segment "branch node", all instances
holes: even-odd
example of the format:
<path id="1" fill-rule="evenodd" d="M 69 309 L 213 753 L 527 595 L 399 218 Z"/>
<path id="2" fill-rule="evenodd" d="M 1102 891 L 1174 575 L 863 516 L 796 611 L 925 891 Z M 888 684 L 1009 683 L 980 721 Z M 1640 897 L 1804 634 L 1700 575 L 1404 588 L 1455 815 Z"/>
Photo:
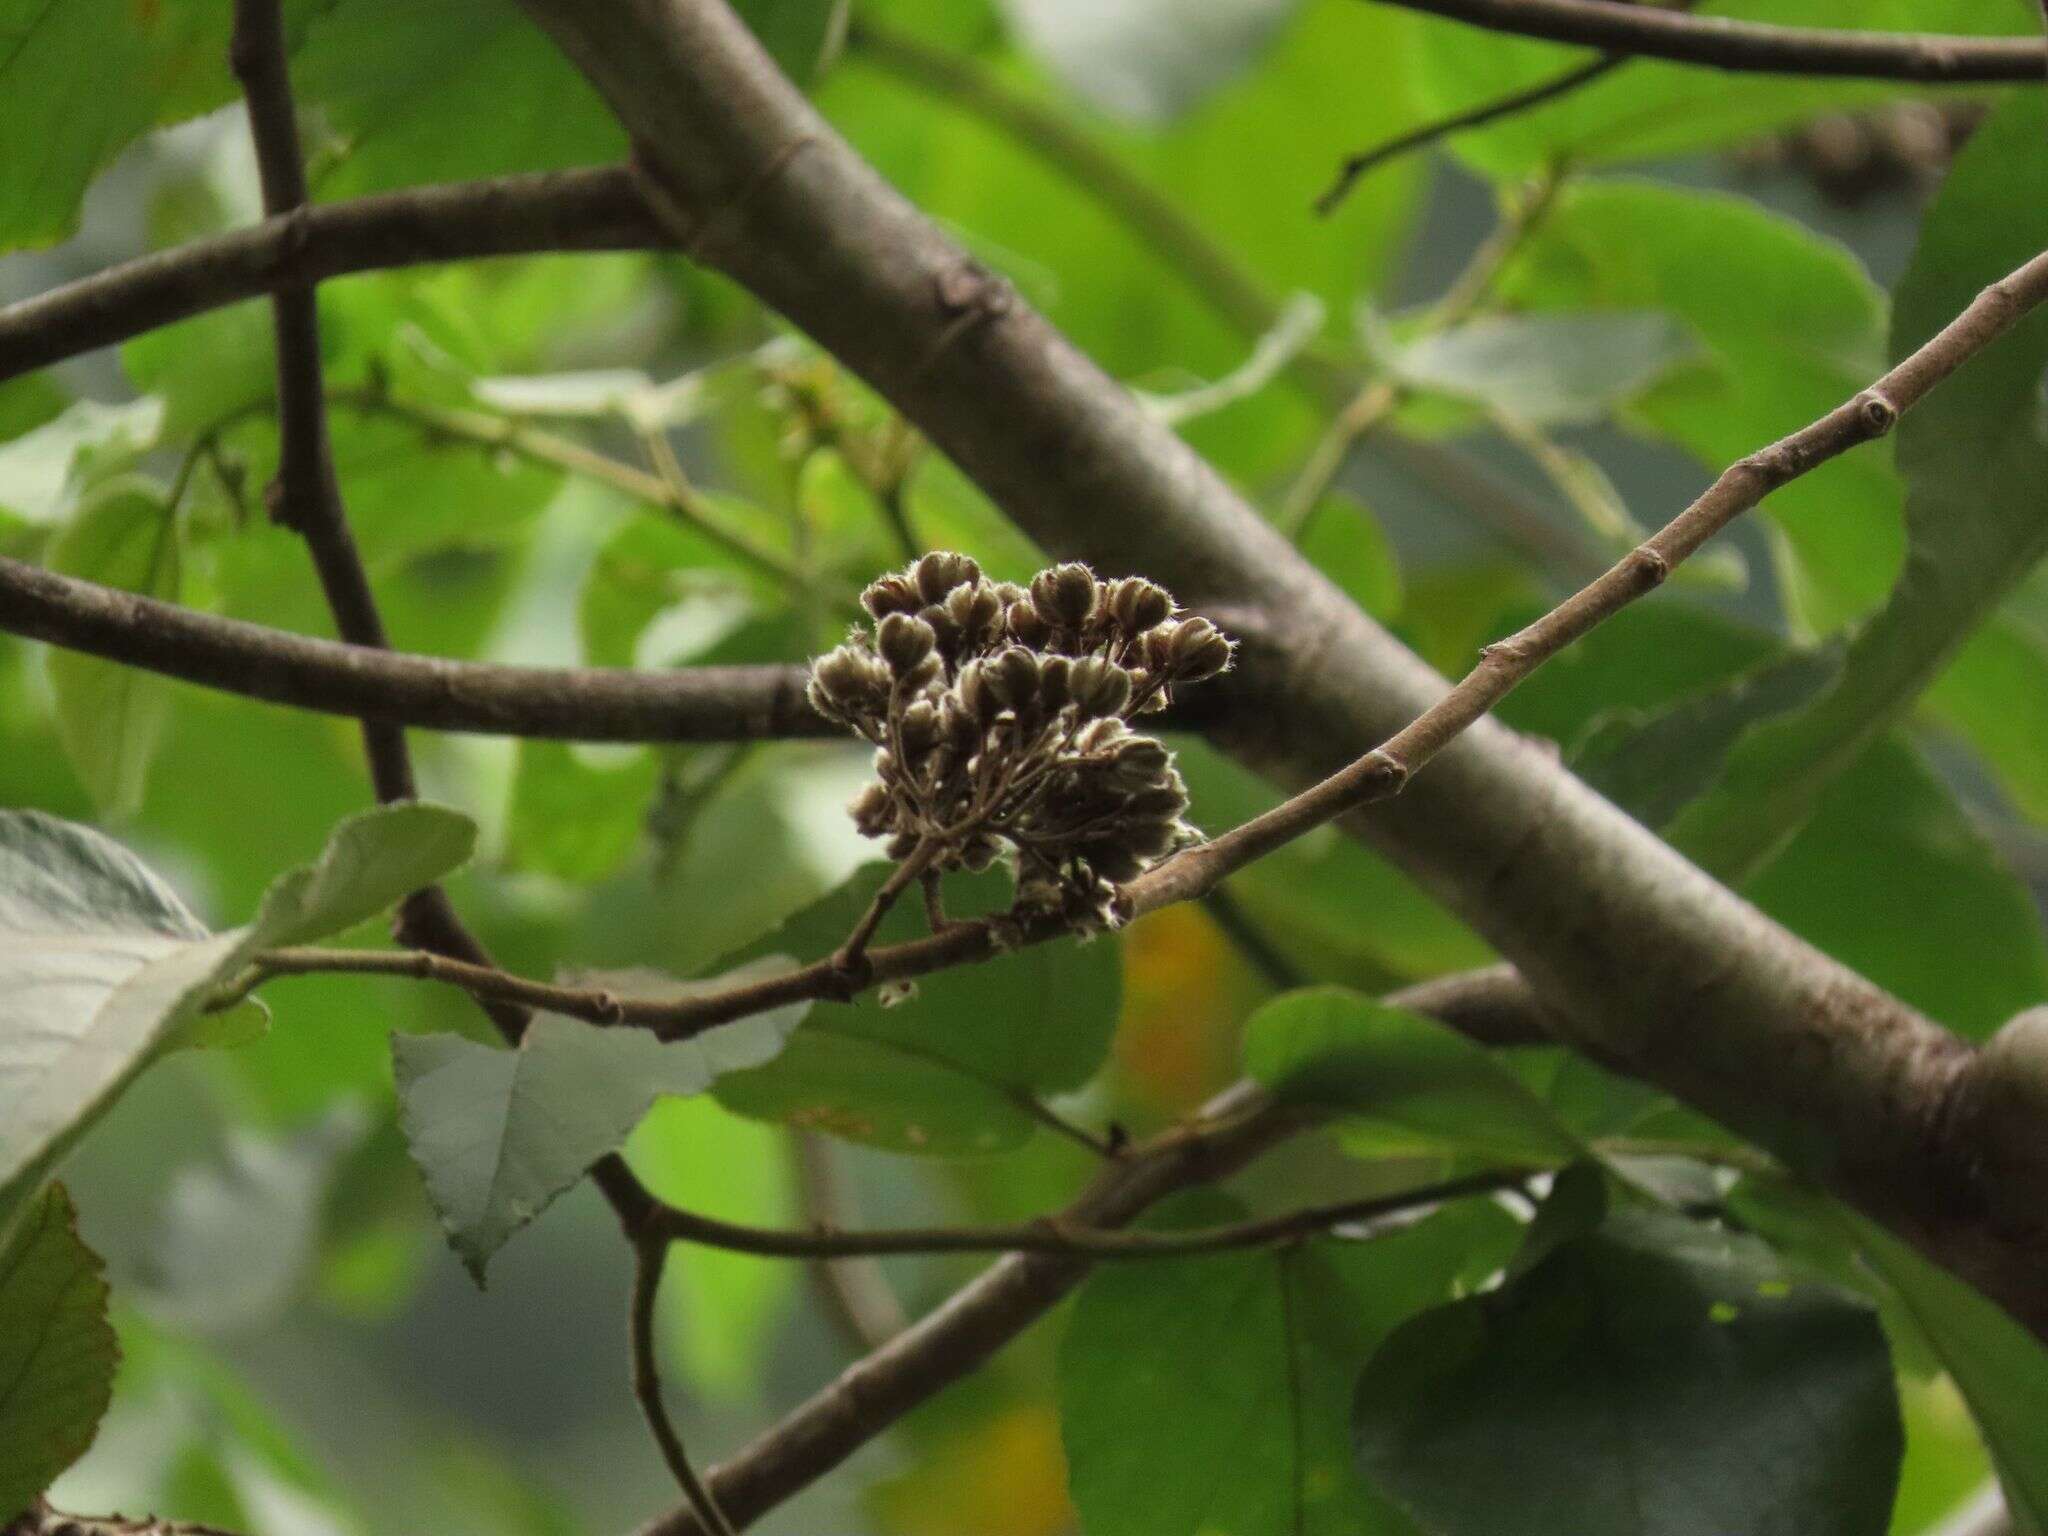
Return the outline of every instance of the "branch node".
<path id="1" fill-rule="evenodd" d="M 1643 544 L 1631 551 L 1629 558 L 1630 567 L 1636 575 L 1643 590 L 1652 590 L 1663 584 L 1670 574 L 1671 564 L 1667 557 L 1649 544 Z"/>
<path id="2" fill-rule="evenodd" d="M 1857 398 L 1856 405 L 1858 417 L 1865 431 L 1873 438 L 1881 437 L 1889 433 L 1897 422 L 1899 413 L 1892 401 L 1876 388 L 1864 390 Z"/>

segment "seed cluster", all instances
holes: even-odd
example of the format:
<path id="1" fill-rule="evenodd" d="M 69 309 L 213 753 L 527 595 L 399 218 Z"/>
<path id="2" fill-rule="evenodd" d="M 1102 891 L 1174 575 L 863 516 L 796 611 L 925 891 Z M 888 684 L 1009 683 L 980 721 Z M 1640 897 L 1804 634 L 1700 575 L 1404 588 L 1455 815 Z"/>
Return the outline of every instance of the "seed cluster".
<path id="1" fill-rule="evenodd" d="M 875 776 L 848 808 L 863 834 L 887 840 L 888 855 L 933 871 L 986 869 L 1007 847 L 1016 857 L 1018 907 L 1091 929 L 1116 925 L 1118 885 L 1199 836 L 1185 820 L 1187 792 L 1166 748 L 1127 722 L 1167 707 L 1175 688 L 1216 676 L 1230 665 L 1234 644 L 1205 618 L 1178 617 L 1170 594 L 1141 577 L 1102 582 L 1084 564 L 1068 563 L 1041 571 L 1027 587 L 988 580 L 967 555 L 934 553 L 869 585 L 861 601 L 875 622 L 814 663 L 808 697 L 819 713 L 847 725 L 876 747 Z"/>

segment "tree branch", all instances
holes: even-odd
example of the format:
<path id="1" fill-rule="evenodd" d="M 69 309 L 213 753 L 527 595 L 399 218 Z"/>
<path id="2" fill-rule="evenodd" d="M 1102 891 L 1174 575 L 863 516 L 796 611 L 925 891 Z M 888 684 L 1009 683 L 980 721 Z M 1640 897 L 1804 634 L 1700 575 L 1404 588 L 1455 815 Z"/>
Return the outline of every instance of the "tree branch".
<path id="1" fill-rule="evenodd" d="M 1378 0 L 1491 31 L 1736 72 L 1894 79 L 1927 83 L 2012 82 L 2039 83 L 2043 77 L 2042 47 L 2034 39 L 1912 33 L 1865 32 L 1781 26 L 1716 17 L 1699 17 L 1619 0 Z"/>
<path id="2" fill-rule="evenodd" d="M 1529 1177 L 1530 1169 L 1491 1171 L 1425 1185 L 1392 1194 L 1302 1208 L 1277 1215 L 1218 1226 L 1176 1231 L 1131 1231 L 1082 1225 L 1057 1216 L 1015 1225 L 957 1226 L 846 1231 L 823 1227 L 797 1230 L 745 1226 L 665 1206 L 651 1218 L 650 1229 L 670 1241 L 687 1242 L 765 1257 L 820 1259 L 942 1253 L 1034 1253 L 1106 1261 L 1166 1259 L 1281 1245 L 1343 1226 L 1368 1226 L 1391 1216 L 1517 1185 Z"/>
<path id="3" fill-rule="evenodd" d="M 561 251 L 627 250 L 659 247 L 665 242 L 624 167 L 604 167 L 408 189 L 339 203 L 297 206 L 246 229 L 142 257 L 0 309 L 0 381 L 229 304 L 347 274 L 427 263 Z"/>
<path id="4" fill-rule="evenodd" d="M 253 699 L 390 725 L 458 732 L 580 741 L 703 742 L 840 735 L 805 703 L 806 672 L 799 666 L 745 665 L 653 672 L 603 668 L 537 668 L 454 661 L 302 636 L 230 618 L 209 615 L 0 557 L 0 630 Z"/>
<path id="5" fill-rule="evenodd" d="M 1313 207 L 1319 216 L 1330 215 L 1364 176 L 1381 165 L 1465 131 L 1530 110 L 1588 85 L 1631 60 L 1631 55 L 1610 53 L 1529 87 L 1421 125 L 1343 160 L 1329 187 L 1316 198 Z"/>
<path id="6" fill-rule="evenodd" d="M 565 0 L 521 0 L 588 75 L 628 127 L 657 210 L 678 239 L 777 308 L 874 385 L 1046 549 L 1116 575 L 1143 571 L 1209 611 L 1248 643 L 1221 736 L 1245 759 L 1298 783 L 1351 765 L 1438 705 L 1446 685 L 1303 561 L 1196 456 L 865 166 L 777 70 L 742 23 L 716 0 L 629 0 L 599 9 Z M 1479 720 L 1398 800 L 1351 822 L 1492 940 L 1558 1010 L 1567 1043 L 1622 1064 L 1769 1147 L 2048 1331 L 2048 1268 L 2038 1239 L 1993 1221 L 1950 1111 L 1974 1058 L 1970 1047 L 1757 912 L 1511 732 Z M 1603 578 L 1600 602 L 1655 573 L 1648 555 Z M 1329 793 L 1340 803 L 1391 771 L 1376 757 Z M 1420 746 L 1493 687 L 1489 681 L 1435 714 Z M 2038 69 L 2038 45 L 2026 44 L 2027 79 Z M 1742 472 L 1769 480 L 1770 462 Z"/>
<path id="7" fill-rule="evenodd" d="M 734 1529 L 692 1465 L 663 1399 L 654 1329 L 654 1313 L 668 1248 L 668 1240 L 645 1226 L 635 1237 L 636 1264 L 629 1311 L 629 1342 L 632 1390 L 666 1463 L 690 1503 L 694 1518 L 714 1536 L 735 1536 Z"/>
<path id="8" fill-rule="evenodd" d="M 389 645 L 360 554 L 349 529 L 331 458 L 314 288 L 290 283 L 274 293 L 281 465 L 270 495 L 273 516 L 304 537 L 342 640 L 374 651 Z M 264 203 L 268 215 L 290 217 L 309 201 L 289 80 L 281 0 L 235 0 L 230 61 L 246 97 Z M 465 966 L 489 967 L 492 957 L 453 909 L 439 885 L 412 892 L 399 906 L 393 929 L 399 941 Z M 366 718 L 360 724 L 376 797 L 386 803 L 416 798 L 416 785 L 403 727 Z M 591 1175 L 629 1234 L 636 1232 L 653 1199 L 615 1152 L 596 1163 Z M 518 1042 L 531 1018 L 526 1009 L 501 1001 L 484 1010 L 507 1041 Z"/>

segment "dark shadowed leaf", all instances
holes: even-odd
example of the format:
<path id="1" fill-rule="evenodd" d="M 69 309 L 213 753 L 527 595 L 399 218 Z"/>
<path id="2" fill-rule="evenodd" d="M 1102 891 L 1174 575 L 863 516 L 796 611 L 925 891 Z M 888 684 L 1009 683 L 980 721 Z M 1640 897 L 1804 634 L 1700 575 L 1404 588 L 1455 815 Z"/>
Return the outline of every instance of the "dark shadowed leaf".
<path id="1" fill-rule="evenodd" d="M 1361 1472 L 1435 1536 L 1695 1536 L 1702 1531 L 1763 1536 L 1883 1536 L 1899 1467 L 1901 1435 L 1891 1364 L 1874 1311 L 1838 1292 L 1793 1280 L 1761 1243 L 1659 1212 L 1617 1210 L 1593 1233 L 1567 1237 L 1495 1291 L 1423 1314 L 1393 1334 L 1358 1381 L 1355 1427 Z"/>
<path id="2" fill-rule="evenodd" d="M 23 1212 L 0 1249 L 0 1406 L 0 1519 L 20 1512 L 90 1446 L 109 1401 L 119 1349 L 107 1315 L 108 1294 L 100 1259 L 79 1240 L 72 1203 L 62 1186 L 53 1186 Z"/>
<path id="3" fill-rule="evenodd" d="M 1247 1072 L 1283 1100 L 1320 1105 L 1343 1113 L 1346 1146 L 1377 1157 L 1461 1153 L 1508 1161 L 1542 1164 L 1570 1160 L 1579 1152 L 1576 1140 L 1540 1101 L 1480 1047 L 1441 1024 L 1338 988 L 1314 988 L 1285 994 L 1262 1007 L 1247 1024 L 1244 1051 Z"/>
<path id="4" fill-rule="evenodd" d="M 1032 946 L 990 962 L 920 977 L 913 995 L 887 1005 L 871 990 L 850 1005 L 817 1009 L 780 1057 L 763 1068 L 722 1079 L 716 1090 L 721 1103 L 744 1114 L 785 1120 L 895 1150 L 944 1154 L 992 1151 L 1015 1145 L 1030 1135 L 1030 1096 L 1074 1089 L 1090 1078 L 1105 1056 L 1119 1007 L 1120 967 L 1114 943 L 1065 940 Z M 846 936 L 887 871 L 872 865 L 841 890 L 795 916 L 761 945 L 811 960 L 830 954 Z M 956 916 L 976 915 L 1008 904 L 1010 878 L 998 869 L 981 876 L 950 876 L 945 889 Z M 878 933 L 880 945 L 922 934 L 923 915 L 915 899 L 897 906 Z"/>
<path id="5" fill-rule="evenodd" d="M 1474 1200 L 1404 1230 L 1365 1241 L 1320 1240 L 1276 1251 L 1101 1266 L 1084 1285 L 1059 1353 L 1058 1393 L 1073 1496 L 1090 1536 L 1196 1536 L 1200 1533 L 1296 1532 L 1306 1536 L 1406 1536 L 1414 1526 L 1355 1476 L 1346 1447 L 1351 1384 L 1376 1345 L 1405 1317 L 1448 1298 L 1499 1265 L 1519 1228 L 1497 1207 Z M 1211 1197 L 1175 1203 L 1178 1219 L 1230 1220 L 1234 1204 Z"/>

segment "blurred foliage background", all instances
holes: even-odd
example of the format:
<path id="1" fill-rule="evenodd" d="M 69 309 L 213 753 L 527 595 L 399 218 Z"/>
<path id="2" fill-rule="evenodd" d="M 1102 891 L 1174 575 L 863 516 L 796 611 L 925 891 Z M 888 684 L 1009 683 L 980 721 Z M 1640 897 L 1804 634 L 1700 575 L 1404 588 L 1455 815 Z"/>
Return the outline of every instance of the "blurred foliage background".
<path id="1" fill-rule="evenodd" d="M 2034 96 L 1740 77 L 1639 62 L 1555 103 L 1372 170 L 1327 219 L 1311 211 L 1344 155 L 1561 70 L 1584 57 L 1349 0 L 860 0 L 742 7 L 834 123 L 902 189 L 1169 418 L 1363 604 L 1441 668 L 1456 668 L 1673 512 L 1724 463 L 1824 412 L 1961 306 L 1974 284 L 2048 243 L 2043 113 Z M 66 1179 L 112 1273 L 125 1360 L 112 1416 L 56 1497 L 75 1508 L 156 1508 L 267 1533 L 619 1531 L 674 1498 L 624 1389 L 625 1259 L 602 1204 L 579 1189 L 500 1257 L 481 1296 L 442 1242 L 394 1121 L 388 1031 L 484 1029 L 460 998 L 397 982 L 315 977 L 268 988 L 280 1025 L 246 1050 L 184 1055 L 152 1071 L 76 1158 Z M 962 547 L 1014 580 L 1038 555 L 878 400 L 736 291 L 676 258 L 623 254 L 510 260 L 351 277 L 320 290 L 338 473 L 396 645 L 412 652 L 561 665 L 803 659 L 839 635 L 851 591 L 914 548 Z M 1914 478 L 1909 433 L 1798 481 L 1659 602 L 1630 612 L 1540 674 L 1503 711 L 1800 932 L 1953 1027 L 1976 1036 L 2048 993 L 2048 585 L 2037 572 L 2041 442 L 1986 441 Z M 865 856 L 840 810 L 863 756 L 832 744 L 613 750 L 420 735 L 425 791 L 480 818 L 486 847 L 452 894 L 506 965 L 706 966 L 844 881 Z M 330 629 L 303 549 L 260 506 L 276 457 L 269 314 L 252 302 L 0 386 L 0 550 L 210 610 L 310 634 Z M 250 221 L 259 209 L 245 126 L 224 66 L 226 6 L 125 0 L 0 7 L 0 175 L 0 300 Z M 223 923 L 369 795 L 354 728 L 0 642 L 0 802 L 106 824 Z M 587 88 L 505 0 L 308 0 L 289 9 L 317 197 L 619 158 L 625 145 Z M 1021 1217 L 1060 1205 L 1087 1171 L 1083 1152 L 1030 1128 L 1002 1155 L 940 1159 L 794 1133 L 704 1100 L 663 1102 L 632 1139 L 630 1158 L 655 1190 L 728 1218 L 782 1224 L 820 1207 L 868 1224 Z M 1074 1528 L 1052 1385 L 1062 1317 L 765 1521 L 762 1530 L 1047 1536 Z M 1077 1120 L 1151 1129 L 1235 1076 L 1239 1028 L 1273 983 L 1203 908 L 1147 919 L 1088 960 L 1109 1065 L 1059 1102 Z M 800 1266 L 690 1249 L 677 1254 L 661 1320 L 693 1447 L 715 1460 L 830 1377 L 856 1350 Z M 1234 910 L 1298 973 L 1375 990 L 1487 960 L 1483 943 L 1389 865 L 1326 831 L 1233 882 Z M 1893 1531 L 1933 1530 L 1983 1484 L 1987 1457 L 1952 1382 L 1902 1350 L 1908 1453 Z M 1705 10 L 1809 24 L 2017 33 L 2039 20 L 2020 0 L 1745 0 Z M 1180 745 L 1201 823 L 1221 828 L 1269 803 L 1267 789 L 1192 740 Z M 1358 1187 L 1339 1150 L 1300 1145 L 1246 1182 L 1298 1202 Z M 971 1259 L 888 1261 L 886 1283 L 913 1316 L 974 1271 Z M 1610 1120 L 1626 1092 L 1531 1052 L 1531 1081 L 1567 1078 Z M 1977 544 L 1957 549 L 1943 498 L 1979 511 Z M 579 444 L 638 470 L 638 481 L 576 469 Z M 2039 390 L 2040 357 L 1982 389 Z"/>

